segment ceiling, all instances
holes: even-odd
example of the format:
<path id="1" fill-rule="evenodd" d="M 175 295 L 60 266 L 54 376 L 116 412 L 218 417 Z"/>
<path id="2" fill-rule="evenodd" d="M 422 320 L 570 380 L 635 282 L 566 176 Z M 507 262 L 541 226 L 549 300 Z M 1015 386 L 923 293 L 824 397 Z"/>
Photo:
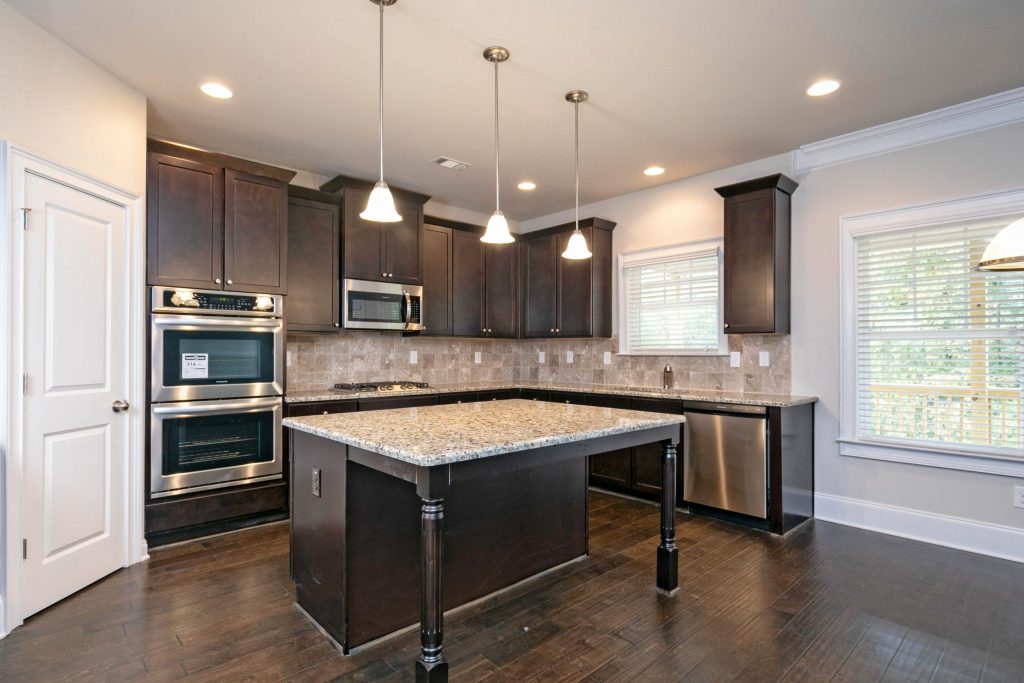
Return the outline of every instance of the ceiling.
<path id="1" fill-rule="evenodd" d="M 486 45 L 504 45 L 512 56 L 502 67 L 502 208 L 513 221 L 532 218 L 572 206 L 572 108 L 563 95 L 574 87 L 589 90 L 592 99 L 581 107 L 582 202 L 590 202 L 793 149 L 799 145 L 1024 85 L 1024 54 L 1020 42 L 1024 3 L 1019 0 L 788 0 L 776 3 L 746 0 L 400 0 L 386 11 L 385 172 L 390 184 L 429 194 L 446 203 L 486 212 L 494 209 L 492 67 L 480 55 Z M 366 0 L 7 0 L 24 14 L 148 97 L 150 134 L 329 176 L 339 173 L 370 178 L 376 174 L 377 7 Z M 834 95 L 810 99 L 803 90 L 820 77 L 839 78 L 844 86 Z M 210 80 L 224 82 L 236 92 L 232 100 L 214 100 L 200 93 L 197 85 Z M 469 170 L 452 171 L 427 164 L 441 154 L 474 164 Z M 668 169 L 658 178 L 646 178 L 641 171 L 653 163 Z M 514 189 L 521 179 L 535 180 L 539 189 L 529 194 Z"/>

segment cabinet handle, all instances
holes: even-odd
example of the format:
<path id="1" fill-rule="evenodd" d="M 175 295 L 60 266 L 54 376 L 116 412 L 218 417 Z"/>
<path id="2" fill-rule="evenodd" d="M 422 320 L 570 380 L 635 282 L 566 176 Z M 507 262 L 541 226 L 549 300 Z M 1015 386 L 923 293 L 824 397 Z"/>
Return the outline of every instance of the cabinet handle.
<path id="1" fill-rule="evenodd" d="M 229 285 L 233 285 L 233 280 L 229 279 L 227 281 L 228 286 Z"/>
<path id="2" fill-rule="evenodd" d="M 222 281 L 221 278 L 215 278 L 214 282 L 216 283 L 214 284 L 221 284 Z"/>

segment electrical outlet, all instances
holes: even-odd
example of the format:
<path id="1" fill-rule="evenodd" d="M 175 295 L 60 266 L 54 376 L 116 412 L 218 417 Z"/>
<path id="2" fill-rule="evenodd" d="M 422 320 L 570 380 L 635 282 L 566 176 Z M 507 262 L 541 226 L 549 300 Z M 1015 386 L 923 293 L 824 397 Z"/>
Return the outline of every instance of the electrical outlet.
<path id="1" fill-rule="evenodd" d="M 762 367 L 768 367 L 770 364 L 770 355 L 768 351 L 761 351 L 759 354 L 759 365 Z"/>
<path id="2" fill-rule="evenodd" d="M 291 366 L 293 365 L 293 361 L 292 352 L 287 350 L 286 355 L 286 364 L 287 366 Z"/>
<path id="3" fill-rule="evenodd" d="M 1014 486 L 1014 507 L 1020 508 L 1024 508 L 1024 486 Z"/>
<path id="4" fill-rule="evenodd" d="M 567 351 L 566 354 L 566 363 L 571 365 L 574 361 L 574 352 L 572 351 Z"/>
<path id="5" fill-rule="evenodd" d="M 482 354 L 480 351 L 476 351 L 475 353 L 474 351 L 474 360 L 475 364 L 481 364 L 482 362 Z"/>
<path id="6" fill-rule="evenodd" d="M 611 352 L 606 350 L 603 354 L 603 364 L 606 365 L 610 365 L 611 363 Z"/>
<path id="7" fill-rule="evenodd" d="M 410 364 L 414 365 L 418 364 L 418 350 L 410 350 L 409 355 L 409 360 Z"/>
<path id="8" fill-rule="evenodd" d="M 543 351 L 539 351 L 538 354 L 538 362 L 541 364 L 545 363 L 546 359 L 546 353 Z"/>
<path id="9" fill-rule="evenodd" d="M 730 352 L 729 356 L 730 360 L 730 367 L 736 368 L 741 367 L 741 352 Z"/>

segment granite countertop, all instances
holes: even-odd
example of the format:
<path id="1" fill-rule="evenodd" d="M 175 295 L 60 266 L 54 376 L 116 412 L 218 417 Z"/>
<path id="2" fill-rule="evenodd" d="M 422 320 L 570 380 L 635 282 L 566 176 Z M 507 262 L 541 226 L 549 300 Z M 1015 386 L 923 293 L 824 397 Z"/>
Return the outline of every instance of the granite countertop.
<path id="1" fill-rule="evenodd" d="M 577 405 L 545 403 L 529 400 L 514 399 L 505 401 L 468 403 L 312 416 L 284 419 L 284 426 L 421 466 L 442 465 L 542 447 L 683 423 L 686 419 L 681 415 Z"/>
<path id="2" fill-rule="evenodd" d="M 584 393 L 607 394 L 647 398 L 660 398 L 775 407 L 789 407 L 818 401 L 818 397 L 762 393 L 734 392 L 680 388 L 670 389 L 616 385 L 561 383 L 521 380 L 507 381 L 446 384 L 432 386 L 428 388 L 381 392 L 339 392 L 331 390 L 286 392 L 285 403 L 297 403 L 380 397 L 385 396 L 407 396 L 508 389 L 532 389 Z"/>

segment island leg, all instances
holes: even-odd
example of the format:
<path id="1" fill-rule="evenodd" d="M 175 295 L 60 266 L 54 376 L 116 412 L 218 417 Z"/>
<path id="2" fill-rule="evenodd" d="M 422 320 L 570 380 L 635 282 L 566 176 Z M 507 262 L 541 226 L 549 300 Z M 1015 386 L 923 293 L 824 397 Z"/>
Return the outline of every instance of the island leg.
<path id="1" fill-rule="evenodd" d="M 671 440 L 663 442 L 663 455 L 662 459 L 663 473 L 661 496 L 661 541 L 657 551 L 657 580 L 656 585 L 658 589 L 671 595 L 678 589 L 678 552 L 675 541 L 676 462 L 677 464 L 676 443 Z"/>
<path id="2" fill-rule="evenodd" d="M 421 557 L 422 573 L 421 596 L 421 654 L 415 665 L 417 683 L 446 683 L 448 679 L 448 663 L 443 652 L 442 564 L 444 499 L 423 498 L 421 518 Z"/>

